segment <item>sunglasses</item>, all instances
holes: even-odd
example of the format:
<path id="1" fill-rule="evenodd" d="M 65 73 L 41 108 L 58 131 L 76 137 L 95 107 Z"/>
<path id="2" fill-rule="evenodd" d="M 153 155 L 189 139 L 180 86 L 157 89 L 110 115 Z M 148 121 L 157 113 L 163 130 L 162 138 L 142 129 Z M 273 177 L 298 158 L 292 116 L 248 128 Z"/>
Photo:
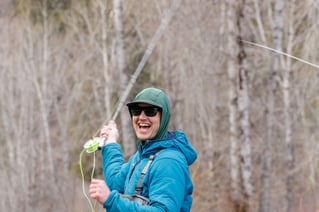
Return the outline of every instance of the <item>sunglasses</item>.
<path id="1" fill-rule="evenodd" d="M 144 112 L 144 114 L 149 117 L 154 117 L 157 113 L 157 112 L 161 111 L 161 108 L 155 106 L 141 107 L 137 106 L 133 106 L 129 108 L 130 114 L 133 116 L 139 116 L 143 110 Z"/>

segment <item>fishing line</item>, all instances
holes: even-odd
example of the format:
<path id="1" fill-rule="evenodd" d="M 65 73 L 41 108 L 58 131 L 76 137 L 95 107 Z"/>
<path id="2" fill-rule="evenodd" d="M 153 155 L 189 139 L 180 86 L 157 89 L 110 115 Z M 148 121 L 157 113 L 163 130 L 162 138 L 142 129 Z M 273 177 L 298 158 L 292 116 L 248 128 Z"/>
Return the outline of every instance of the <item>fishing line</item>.
<path id="1" fill-rule="evenodd" d="M 175 14 L 182 0 L 177 0 L 172 3 L 172 5 L 167 12 L 164 18 L 162 19 L 160 24 L 150 42 L 146 49 L 144 54 L 137 68 L 133 74 L 127 86 L 116 105 L 116 109 L 111 118 L 112 119 L 107 119 L 103 122 L 102 126 L 106 124 L 110 120 L 115 120 L 117 117 L 128 96 L 138 77 L 142 71 L 144 67 L 155 47 L 162 36 L 165 30 L 170 22 L 172 18 Z M 82 190 L 84 195 L 88 201 L 92 212 L 94 212 L 94 208 L 90 199 L 86 193 L 85 188 L 85 181 L 83 172 L 82 161 L 82 156 L 85 150 L 88 153 L 94 153 L 93 158 L 93 166 L 91 176 L 91 181 L 94 176 L 95 164 L 95 156 L 96 158 L 95 152 L 102 147 L 106 138 L 98 137 L 97 136 L 100 130 L 99 128 L 95 133 L 93 138 L 89 140 L 84 144 L 83 149 L 80 154 L 80 158 L 79 160 L 82 179 Z"/>
<path id="2" fill-rule="evenodd" d="M 95 204 L 93 207 L 93 205 L 85 190 L 85 179 L 83 171 L 82 162 L 82 157 L 85 150 L 86 149 L 83 149 L 80 154 L 79 163 L 81 175 L 82 181 L 82 191 L 89 204 L 91 211 L 92 212 L 94 212 L 95 206 Z M 95 153 L 94 151 L 93 160 L 93 165 L 91 175 L 91 180 L 92 180 L 94 175 L 95 169 L 95 164 L 96 164 L 95 162 L 96 158 Z"/>
<path id="3" fill-rule="evenodd" d="M 242 41 L 244 43 L 259 47 L 266 49 L 271 51 L 288 57 L 296 60 L 309 65 L 315 68 L 319 69 L 319 65 L 314 64 L 305 60 L 292 55 L 288 54 L 284 52 L 267 46 L 260 44 L 244 40 L 239 40 Z"/>
<path id="4" fill-rule="evenodd" d="M 102 126 L 106 124 L 109 120 L 115 120 L 117 117 L 128 96 L 138 77 L 142 71 L 146 63 L 158 42 L 162 36 L 165 30 L 170 22 L 172 18 L 175 14 L 181 2 L 181 0 L 177 0 L 173 2 L 173 3 L 163 19 L 162 19 L 160 24 L 146 49 L 144 54 L 137 68 L 133 74 L 127 86 L 116 105 L 116 110 L 111 114 L 113 114 L 110 119 L 108 118 L 103 122 Z M 100 130 L 100 127 L 95 133 L 93 137 L 93 139 L 91 139 L 85 143 L 84 148 L 88 151 L 86 152 L 90 153 L 97 150 L 102 146 L 103 146 L 104 140 L 98 137 L 97 136 Z M 96 144 L 99 143 L 99 145 Z"/>

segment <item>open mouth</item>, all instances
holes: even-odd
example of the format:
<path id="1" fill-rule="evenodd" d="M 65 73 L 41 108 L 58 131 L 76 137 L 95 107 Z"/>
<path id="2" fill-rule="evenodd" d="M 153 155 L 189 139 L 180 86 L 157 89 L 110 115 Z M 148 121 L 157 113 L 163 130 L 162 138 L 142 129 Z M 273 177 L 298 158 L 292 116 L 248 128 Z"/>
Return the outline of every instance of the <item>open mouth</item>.
<path id="1" fill-rule="evenodd" d="M 139 129 L 144 130 L 146 130 L 150 128 L 150 124 L 140 123 L 142 124 L 138 124 Z"/>

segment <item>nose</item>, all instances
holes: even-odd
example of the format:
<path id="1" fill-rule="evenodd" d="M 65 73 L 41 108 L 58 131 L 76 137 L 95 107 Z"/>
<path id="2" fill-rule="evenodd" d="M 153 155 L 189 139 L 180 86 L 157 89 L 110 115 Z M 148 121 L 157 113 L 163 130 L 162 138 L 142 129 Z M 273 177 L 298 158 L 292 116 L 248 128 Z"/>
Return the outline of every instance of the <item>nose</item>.
<path id="1" fill-rule="evenodd" d="M 146 118 L 147 117 L 145 113 L 144 114 L 144 110 L 142 110 L 140 116 L 139 114 L 139 118 Z"/>

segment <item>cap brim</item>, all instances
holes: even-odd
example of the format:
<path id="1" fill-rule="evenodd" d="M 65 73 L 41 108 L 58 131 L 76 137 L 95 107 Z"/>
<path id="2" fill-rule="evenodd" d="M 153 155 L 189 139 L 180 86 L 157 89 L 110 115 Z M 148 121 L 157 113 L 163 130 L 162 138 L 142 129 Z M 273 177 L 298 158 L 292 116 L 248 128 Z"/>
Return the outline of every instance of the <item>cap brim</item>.
<path id="1" fill-rule="evenodd" d="M 153 105 L 157 107 L 162 108 L 160 105 L 156 104 L 153 103 L 155 102 L 149 101 L 134 101 L 126 104 L 127 106 L 128 107 L 129 107 L 142 103 Z"/>

